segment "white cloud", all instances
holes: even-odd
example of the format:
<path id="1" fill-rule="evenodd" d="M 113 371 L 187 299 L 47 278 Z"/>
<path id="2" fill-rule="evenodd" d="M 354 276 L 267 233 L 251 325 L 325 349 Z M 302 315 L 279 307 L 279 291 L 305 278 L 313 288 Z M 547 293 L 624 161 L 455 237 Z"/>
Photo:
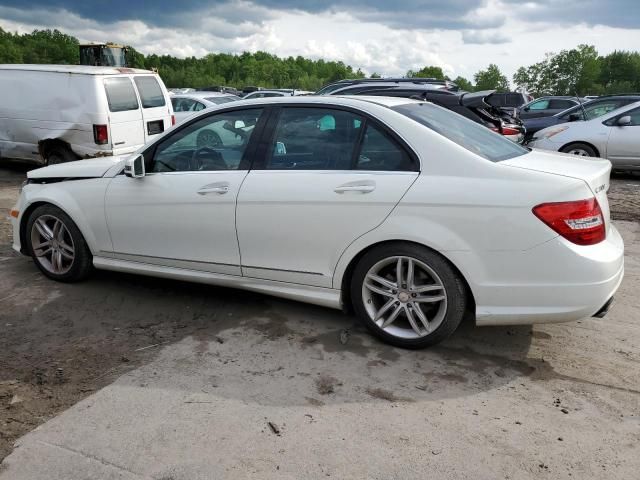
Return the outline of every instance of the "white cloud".
<path id="1" fill-rule="evenodd" d="M 495 62 L 510 79 L 517 68 L 543 59 L 546 52 L 572 48 L 581 43 L 594 44 L 602 55 L 615 49 L 640 50 L 640 30 L 578 24 L 559 26 L 543 21 L 522 21 L 521 12 L 540 10 L 534 1 L 515 6 L 508 0 L 487 0 L 461 20 L 474 27 L 461 30 L 418 28 L 414 25 L 403 27 L 373 17 L 367 21 L 336 8 L 328 12 L 312 14 L 298 10 L 280 10 L 256 6 L 245 1 L 235 1 L 232 8 L 227 4 L 208 6 L 202 12 L 178 14 L 171 24 L 156 25 L 140 20 L 131 20 L 102 23 L 62 10 L 49 9 L 25 11 L 0 5 L 0 26 L 6 30 L 24 33 L 37 28 L 57 28 L 84 41 L 112 41 L 130 44 L 143 53 L 168 54 L 181 57 L 202 56 L 210 52 L 235 52 L 264 50 L 281 56 L 297 55 L 341 61 L 370 73 L 376 72 L 386 76 L 401 75 L 410 69 L 415 70 L 427 65 L 440 66 L 448 75 L 472 78 L 474 73 Z"/>

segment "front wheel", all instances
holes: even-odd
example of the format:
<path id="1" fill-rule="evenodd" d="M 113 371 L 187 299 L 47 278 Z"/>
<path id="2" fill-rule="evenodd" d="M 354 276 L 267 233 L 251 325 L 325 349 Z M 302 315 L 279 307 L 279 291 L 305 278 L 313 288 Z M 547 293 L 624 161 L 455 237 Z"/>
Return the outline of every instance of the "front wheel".
<path id="1" fill-rule="evenodd" d="M 60 209 L 52 205 L 44 205 L 35 209 L 28 220 L 26 228 L 26 239 L 29 252 L 38 268 L 49 278 L 63 282 L 79 281 L 86 277 L 92 270 L 92 255 L 79 229 L 70 217 Z"/>
<path id="2" fill-rule="evenodd" d="M 412 244 L 394 243 L 375 248 L 363 256 L 355 268 L 351 284 L 351 295 L 356 313 L 370 331 L 386 342 L 399 347 L 418 349 L 441 342 L 454 332 L 463 318 L 466 305 L 466 295 L 464 285 L 458 274 L 442 256 L 424 247 Z"/>
<path id="3" fill-rule="evenodd" d="M 561 152 L 570 154 L 578 156 L 589 157 L 596 157 L 598 156 L 595 150 L 589 145 L 582 143 L 575 143 L 566 146 L 561 149 Z"/>

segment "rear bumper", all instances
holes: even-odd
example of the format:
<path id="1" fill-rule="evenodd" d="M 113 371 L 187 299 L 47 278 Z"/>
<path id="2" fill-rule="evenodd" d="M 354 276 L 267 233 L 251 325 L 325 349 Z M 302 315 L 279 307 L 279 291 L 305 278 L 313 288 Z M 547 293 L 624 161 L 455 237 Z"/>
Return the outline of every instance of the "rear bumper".
<path id="1" fill-rule="evenodd" d="M 607 239 L 599 244 L 586 247 L 573 244 L 559 237 L 525 252 L 490 252 L 475 259 L 467 258 L 466 266 L 471 268 L 465 273 L 476 302 L 476 325 L 509 325 L 564 322 L 572 321 L 602 313 L 603 306 L 611 299 L 619 287 L 624 275 L 624 245 L 620 235 L 614 226 L 610 226 Z"/>

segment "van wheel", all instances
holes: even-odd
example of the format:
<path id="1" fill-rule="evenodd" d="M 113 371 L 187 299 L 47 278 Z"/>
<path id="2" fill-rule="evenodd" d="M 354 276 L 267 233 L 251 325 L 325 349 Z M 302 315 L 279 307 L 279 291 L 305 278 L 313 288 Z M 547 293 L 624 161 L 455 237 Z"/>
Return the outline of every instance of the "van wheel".
<path id="1" fill-rule="evenodd" d="M 51 165 L 73 161 L 77 160 L 77 158 L 67 147 L 60 145 L 54 145 L 46 149 L 45 158 L 46 165 Z"/>
<path id="2" fill-rule="evenodd" d="M 26 238 L 28 251 L 37 267 L 49 278 L 63 282 L 72 282 L 84 279 L 92 270 L 92 255 L 79 229 L 70 217 L 60 209 L 52 205 L 44 205 L 35 209 L 28 219 L 26 227 Z"/>
<path id="3" fill-rule="evenodd" d="M 392 243 L 375 248 L 363 256 L 355 268 L 351 283 L 351 295 L 355 312 L 372 333 L 386 342 L 399 347 L 415 349 L 437 344 L 453 333 L 463 319 L 467 299 L 463 281 L 447 261 L 437 253 L 424 247 L 406 243 Z"/>

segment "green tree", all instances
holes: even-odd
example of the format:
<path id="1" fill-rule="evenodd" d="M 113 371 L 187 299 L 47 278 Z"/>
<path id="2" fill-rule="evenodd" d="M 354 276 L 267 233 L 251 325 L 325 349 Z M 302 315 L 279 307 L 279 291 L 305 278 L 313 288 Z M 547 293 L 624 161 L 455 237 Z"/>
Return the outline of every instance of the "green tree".
<path id="1" fill-rule="evenodd" d="M 509 91 L 509 83 L 507 78 L 501 72 L 498 66 L 494 64 L 490 64 L 487 69 L 478 71 L 474 76 L 474 80 L 476 84 L 475 88 L 477 91 L 488 90 L 496 90 L 502 92 Z"/>
<path id="2" fill-rule="evenodd" d="M 471 82 L 467 79 L 461 76 L 458 76 L 452 81 L 457 84 L 461 90 L 464 90 L 470 92 L 474 92 L 475 88 Z"/>
<path id="3" fill-rule="evenodd" d="M 411 78 L 419 77 L 420 78 L 428 78 L 445 79 L 445 76 L 443 72 L 441 67 L 433 66 L 426 66 L 421 69 L 417 71 L 409 70 L 406 75 L 406 77 Z"/>

